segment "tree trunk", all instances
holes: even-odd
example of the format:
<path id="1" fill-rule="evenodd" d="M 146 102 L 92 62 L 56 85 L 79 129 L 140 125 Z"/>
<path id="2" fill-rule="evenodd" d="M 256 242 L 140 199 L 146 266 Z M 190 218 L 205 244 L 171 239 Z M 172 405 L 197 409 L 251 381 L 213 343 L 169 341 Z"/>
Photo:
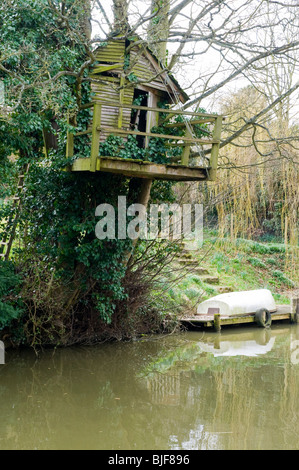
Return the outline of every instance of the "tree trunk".
<path id="1" fill-rule="evenodd" d="M 130 204 L 136 203 L 141 204 L 146 208 L 147 208 L 150 197 L 150 193 L 152 184 L 152 180 L 150 179 L 132 178 L 130 182 L 129 189 L 128 200 Z M 132 240 L 132 248 L 124 257 L 124 262 L 127 267 L 133 255 L 136 244 L 139 239 L 134 239 L 136 240 Z"/>
<path id="2" fill-rule="evenodd" d="M 83 34 L 88 41 L 90 41 L 92 32 L 91 19 L 91 0 L 82 0 L 82 5 L 84 13 L 82 17 L 81 27 L 82 27 Z"/>
<path id="3" fill-rule="evenodd" d="M 155 14 L 148 28 L 148 41 L 150 47 L 162 64 L 166 63 L 167 40 L 169 32 L 169 25 L 168 16 L 170 5 L 170 0 L 152 0 L 151 13 Z M 132 204 L 133 202 L 141 204 L 147 208 L 150 197 L 152 183 L 152 179 L 136 179 L 138 178 L 130 180 L 129 201 L 130 199 Z M 127 0 L 113 0 L 114 26 L 114 33 L 125 35 L 130 29 L 128 21 L 128 4 Z M 137 240 L 133 242 L 133 249 L 131 253 L 129 253 L 125 260 L 125 264 L 128 264 L 135 246 Z"/>
<path id="4" fill-rule="evenodd" d="M 136 178 L 132 178 L 130 182 L 130 185 L 128 199 L 130 204 L 135 203 L 143 204 L 146 208 L 150 197 L 150 192 L 152 183 L 152 179 Z"/>
<path id="5" fill-rule="evenodd" d="M 126 35 L 130 28 L 129 26 L 128 17 L 128 4 L 127 0 L 113 0 L 113 11 L 114 17 L 113 30 L 114 34 L 117 34 Z"/>
<path id="6" fill-rule="evenodd" d="M 170 6 L 170 0 L 152 0 L 152 5 L 151 12 L 153 13 L 157 12 L 157 14 L 152 20 L 148 29 L 148 39 L 150 46 L 153 50 L 159 60 L 164 64 L 166 61 L 166 54 L 167 40 L 169 32 L 169 27 L 168 14 Z M 146 207 L 147 207 L 150 196 L 150 193 L 152 184 L 152 180 L 148 179 L 141 179 L 140 182 L 140 189 L 139 193 L 138 202 Z M 156 40 L 163 40 L 160 42 L 158 42 L 151 47 L 151 42 Z"/>
<path id="7" fill-rule="evenodd" d="M 169 22 L 168 15 L 170 7 L 170 0 L 152 0 L 151 13 L 155 15 L 149 24 L 147 33 L 149 45 L 153 52 L 163 65 L 166 65 L 167 49 L 167 41 L 169 33 Z"/>

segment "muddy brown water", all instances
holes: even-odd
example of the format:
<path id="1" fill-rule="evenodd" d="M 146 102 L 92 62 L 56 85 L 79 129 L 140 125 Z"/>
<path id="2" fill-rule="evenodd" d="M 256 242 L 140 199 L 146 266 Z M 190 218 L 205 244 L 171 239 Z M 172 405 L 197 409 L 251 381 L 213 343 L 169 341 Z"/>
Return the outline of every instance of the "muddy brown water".
<path id="1" fill-rule="evenodd" d="M 0 366 L 0 449 L 85 449 L 116 450 L 279 449 L 299 449 L 299 326 L 277 324 L 268 330 L 253 327 L 224 330 L 220 333 L 192 331 L 170 336 L 145 338 L 134 342 L 105 344 L 89 347 L 78 347 L 44 351 L 38 358 L 30 350 L 6 351 L 5 364 Z"/>

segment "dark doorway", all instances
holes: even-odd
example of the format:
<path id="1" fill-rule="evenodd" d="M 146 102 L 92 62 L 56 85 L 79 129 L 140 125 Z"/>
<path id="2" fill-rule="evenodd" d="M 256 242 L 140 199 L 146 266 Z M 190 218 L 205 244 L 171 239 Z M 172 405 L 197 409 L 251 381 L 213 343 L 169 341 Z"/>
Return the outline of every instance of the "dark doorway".
<path id="1" fill-rule="evenodd" d="M 147 118 L 147 111 L 143 110 L 132 110 L 131 119 L 131 124 L 130 126 L 132 130 L 143 132 L 146 132 Z M 140 106 L 148 106 L 148 97 L 149 93 L 143 90 L 134 89 L 133 105 Z M 136 138 L 140 148 L 144 148 L 145 144 L 145 136 L 137 136 Z"/>

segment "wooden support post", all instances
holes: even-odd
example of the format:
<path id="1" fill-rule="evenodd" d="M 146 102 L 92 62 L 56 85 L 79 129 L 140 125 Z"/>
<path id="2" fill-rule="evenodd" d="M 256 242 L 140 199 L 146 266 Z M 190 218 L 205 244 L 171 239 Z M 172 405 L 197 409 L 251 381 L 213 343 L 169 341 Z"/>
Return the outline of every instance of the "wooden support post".
<path id="1" fill-rule="evenodd" d="M 189 162 L 189 160 L 191 144 L 188 143 L 184 146 L 181 160 L 181 164 L 187 166 L 188 166 Z M 186 125 L 186 138 L 188 139 L 192 139 L 192 133 L 188 127 Z"/>
<path id="2" fill-rule="evenodd" d="M 90 160 L 90 170 L 91 172 L 95 172 L 97 168 L 97 162 L 99 155 L 100 134 L 100 130 L 98 128 L 100 127 L 101 121 L 101 105 L 95 102 L 94 107 L 93 113 L 92 132 L 91 157 Z"/>
<path id="3" fill-rule="evenodd" d="M 299 323 L 299 298 L 292 298 L 291 301 L 291 323 Z"/>
<path id="4" fill-rule="evenodd" d="M 213 323 L 215 331 L 220 332 L 221 328 L 221 322 L 220 313 L 220 309 L 218 308 L 209 308 L 207 314 L 209 315 L 213 315 L 214 317 L 214 319 Z"/>
<path id="5" fill-rule="evenodd" d="M 219 141 L 217 143 L 213 143 L 212 146 L 210 161 L 209 180 L 211 181 L 215 181 L 216 177 L 217 168 L 219 151 L 220 147 L 220 143 L 222 124 L 222 116 L 218 116 L 216 119 L 215 124 L 213 135 L 213 140 Z"/>
<path id="6" fill-rule="evenodd" d="M 120 79 L 120 97 L 119 95 L 120 100 L 120 104 L 123 105 L 124 103 L 124 89 L 125 79 L 123 75 L 122 75 Z M 123 117 L 123 107 L 121 106 L 119 107 L 118 124 L 118 128 L 120 128 L 122 127 Z"/>
<path id="7" fill-rule="evenodd" d="M 70 133 L 68 129 L 67 130 L 67 134 L 66 151 L 66 157 L 69 158 L 73 157 L 74 153 L 74 134 Z M 68 114 L 67 123 L 69 126 L 71 123 L 71 121 L 69 116 Z"/>
<path id="8" fill-rule="evenodd" d="M 131 199 L 131 196 L 135 197 L 135 191 L 138 195 L 136 200 L 135 198 L 137 204 L 140 204 L 147 208 L 150 197 L 150 193 L 152 185 L 152 180 L 147 178 L 133 178 L 130 180 L 129 195 L 129 199 Z M 132 257 L 135 247 L 138 241 L 138 237 L 137 239 L 132 240 L 132 244 L 131 249 L 127 254 L 123 256 L 123 261 L 122 261 L 125 266 L 128 266 L 130 262 L 133 258 Z"/>
<path id="9" fill-rule="evenodd" d="M 43 141 L 44 145 L 43 150 L 43 152 L 46 158 L 48 158 L 49 155 L 48 154 L 47 143 L 46 142 L 45 129 L 44 128 L 42 129 Z M 68 138 L 68 130 L 67 132 L 67 140 Z"/>
<path id="10" fill-rule="evenodd" d="M 220 313 L 215 313 L 214 316 L 214 327 L 215 331 L 220 332 L 221 330 L 221 322 Z"/>

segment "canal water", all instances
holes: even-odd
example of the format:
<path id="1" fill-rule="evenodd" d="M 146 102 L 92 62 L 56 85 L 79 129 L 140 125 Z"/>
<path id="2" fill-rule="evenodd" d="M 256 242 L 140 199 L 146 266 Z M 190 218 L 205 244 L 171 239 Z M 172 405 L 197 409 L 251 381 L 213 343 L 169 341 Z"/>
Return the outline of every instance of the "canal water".
<path id="1" fill-rule="evenodd" d="M 38 357 L 31 351 L 6 351 L 5 365 L 0 365 L 0 449 L 86 449 L 119 450 L 282 449 L 299 449 L 299 326 L 277 324 L 268 330 L 253 327 L 224 330 L 220 333 L 194 331 L 168 336 L 151 337 L 128 343 L 103 344 L 92 347 L 78 347 L 45 351 Z"/>

